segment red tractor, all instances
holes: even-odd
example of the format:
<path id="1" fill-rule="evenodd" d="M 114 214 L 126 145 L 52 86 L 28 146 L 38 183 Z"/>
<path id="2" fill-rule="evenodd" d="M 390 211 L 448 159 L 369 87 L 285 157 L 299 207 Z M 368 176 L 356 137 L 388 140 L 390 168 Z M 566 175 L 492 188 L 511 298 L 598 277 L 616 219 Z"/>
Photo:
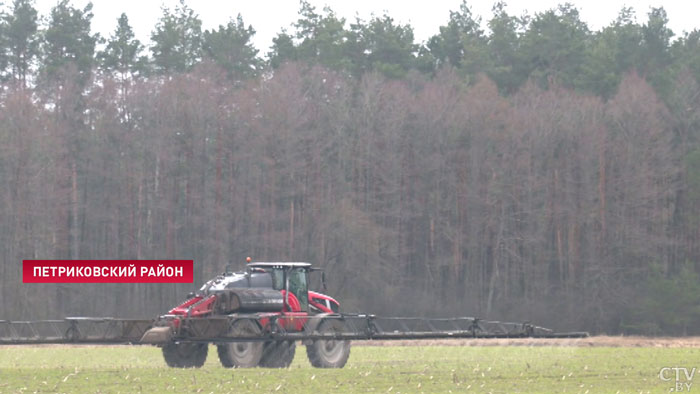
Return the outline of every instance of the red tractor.
<path id="1" fill-rule="evenodd" d="M 342 332 L 343 321 L 339 316 L 339 302 L 327 295 L 308 290 L 309 274 L 314 270 L 308 262 L 257 262 L 248 264 L 245 272 L 226 272 L 205 283 L 197 293 L 191 294 L 186 301 L 159 318 L 155 326 L 145 333 L 141 342 L 160 344 L 167 364 L 172 367 L 201 367 L 206 360 L 209 343 L 215 343 L 220 362 L 225 367 L 255 367 L 284 368 L 290 366 L 295 354 L 296 340 L 264 340 L 272 333 L 311 333 L 322 337 Z M 306 345 L 307 355 L 313 367 L 330 368 L 342 368 L 347 361 L 350 351 L 350 340 L 308 339 L 302 342 Z M 241 338 L 253 340 L 244 342 Z"/>

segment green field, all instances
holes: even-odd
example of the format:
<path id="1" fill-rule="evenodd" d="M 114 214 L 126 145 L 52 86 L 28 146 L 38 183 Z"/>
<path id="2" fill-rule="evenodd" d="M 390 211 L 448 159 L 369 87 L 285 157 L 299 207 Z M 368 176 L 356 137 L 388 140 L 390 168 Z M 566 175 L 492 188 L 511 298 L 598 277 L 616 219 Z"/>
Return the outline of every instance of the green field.
<path id="1" fill-rule="evenodd" d="M 313 369 L 306 359 L 304 348 L 299 346 L 292 368 L 282 370 L 260 369 L 224 369 L 219 365 L 214 347 L 210 347 L 206 365 L 200 369 L 177 370 L 166 367 L 159 349 L 154 347 L 83 347 L 51 346 L 47 347 L 0 347 L 0 393 L 58 392 L 143 393 L 166 392 L 219 393 L 232 392 L 312 392 L 320 394 L 330 392 L 476 392 L 611 393 L 668 392 L 675 382 L 660 381 L 659 372 L 662 367 L 700 367 L 700 348 L 527 347 L 523 346 L 503 347 L 411 346 L 353 347 L 347 367 L 337 370 Z M 700 376 L 696 376 L 694 384 L 690 391 L 700 391 Z"/>

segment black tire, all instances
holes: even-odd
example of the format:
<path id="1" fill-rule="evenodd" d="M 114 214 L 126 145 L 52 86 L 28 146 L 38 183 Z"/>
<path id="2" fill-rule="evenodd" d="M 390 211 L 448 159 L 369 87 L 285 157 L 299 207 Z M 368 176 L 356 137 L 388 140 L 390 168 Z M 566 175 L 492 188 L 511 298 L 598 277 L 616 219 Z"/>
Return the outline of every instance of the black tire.
<path id="1" fill-rule="evenodd" d="M 294 341 L 271 341 L 264 344 L 263 355 L 259 365 L 266 368 L 288 368 L 291 364 L 295 356 L 296 344 Z"/>
<path id="2" fill-rule="evenodd" d="M 169 367 L 180 368 L 198 368 L 202 367 L 206 360 L 208 352 L 208 345 L 204 343 L 178 343 L 170 342 L 163 346 L 162 351 L 166 363 Z"/>
<path id="3" fill-rule="evenodd" d="M 263 342 L 259 341 L 251 342 L 234 342 L 221 344 L 217 345 L 217 351 L 221 364 L 227 368 L 252 368 L 258 366 L 263 355 Z M 238 319 L 232 324 L 228 335 L 232 337 L 241 336 L 261 336 L 262 331 L 258 323 L 253 320 L 245 319 Z"/>
<path id="4" fill-rule="evenodd" d="M 316 340 L 306 346 L 307 355 L 310 362 L 314 367 L 321 368 L 340 368 L 344 367 L 349 357 L 350 351 L 350 341 L 346 340 L 339 341 L 335 340 Z M 343 332 L 344 324 L 340 319 L 328 319 L 321 322 L 316 331 L 321 334 L 326 334 L 336 332 Z"/>

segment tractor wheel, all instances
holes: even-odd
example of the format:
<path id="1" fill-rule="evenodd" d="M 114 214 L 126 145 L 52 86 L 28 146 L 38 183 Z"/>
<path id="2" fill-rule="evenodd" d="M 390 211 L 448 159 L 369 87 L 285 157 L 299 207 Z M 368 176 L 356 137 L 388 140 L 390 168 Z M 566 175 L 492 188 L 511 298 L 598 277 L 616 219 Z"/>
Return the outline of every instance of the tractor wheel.
<path id="1" fill-rule="evenodd" d="M 319 368 L 342 368 L 346 363 L 349 357 L 350 351 L 350 341 L 346 340 L 316 340 L 306 346 L 308 359 L 313 366 Z M 343 332 L 344 323 L 338 319 L 329 319 L 321 322 L 317 330 L 318 333 L 323 334 L 336 333 Z"/>
<path id="2" fill-rule="evenodd" d="M 288 368 L 291 364 L 295 355 L 296 343 L 293 341 L 271 341 L 264 344 L 263 352 L 263 356 L 260 362 L 260 367 L 271 368 Z"/>
<path id="3" fill-rule="evenodd" d="M 234 342 L 217 345 L 217 350 L 220 362 L 225 368 L 252 368 L 258 366 L 263 354 L 263 342 L 259 341 L 253 341 L 251 342 Z M 228 333 L 229 337 L 246 336 L 260 336 L 262 332 L 260 326 L 253 320 L 245 319 L 235 320 Z"/>
<path id="4" fill-rule="evenodd" d="M 162 350 L 165 361 L 169 367 L 180 368 L 200 368 L 205 363 L 208 351 L 208 345 L 204 343 L 180 343 L 170 342 L 163 346 Z"/>

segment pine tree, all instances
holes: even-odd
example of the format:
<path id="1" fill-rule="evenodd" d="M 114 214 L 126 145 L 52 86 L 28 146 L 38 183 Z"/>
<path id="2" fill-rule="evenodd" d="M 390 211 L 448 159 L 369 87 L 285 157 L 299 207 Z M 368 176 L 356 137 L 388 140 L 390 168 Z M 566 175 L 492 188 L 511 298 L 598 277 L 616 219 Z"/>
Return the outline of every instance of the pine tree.
<path id="1" fill-rule="evenodd" d="M 151 49 L 156 70 L 159 74 L 182 73 L 188 71 L 202 59 L 202 40 L 201 21 L 191 8 L 186 5 L 184 0 L 180 0 L 179 5 L 172 11 L 166 7 L 162 9 L 163 14 L 151 36 L 153 43 Z"/>
<path id="2" fill-rule="evenodd" d="M 251 78 L 257 75 L 261 67 L 261 61 L 257 57 L 258 51 L 253 45 L 251 41 L 256 31 L 251 26 L 245 27 L 243 20 L 240 13 L 235 20 L 230 20 L 226 26 L 221 26 L 216 30 L 208 30 L 204 32 L 203 39 L 203 44 L 204 54 L 227 72 L 230 78 Z"/>
<path id="3" fill-rule="evenodd" d="M 8 76 L 23 88 L 27 86 L 27 77 L 35 58 L 38 54 L 37 13 L 32 0 L 14 0 L 12 4 L 11 11 L 3 17 L 5 33 L 1 35 L 4 37 L 3 44 L 7 51 L 0 56 L 4 56 L 8 67 Z"/>

